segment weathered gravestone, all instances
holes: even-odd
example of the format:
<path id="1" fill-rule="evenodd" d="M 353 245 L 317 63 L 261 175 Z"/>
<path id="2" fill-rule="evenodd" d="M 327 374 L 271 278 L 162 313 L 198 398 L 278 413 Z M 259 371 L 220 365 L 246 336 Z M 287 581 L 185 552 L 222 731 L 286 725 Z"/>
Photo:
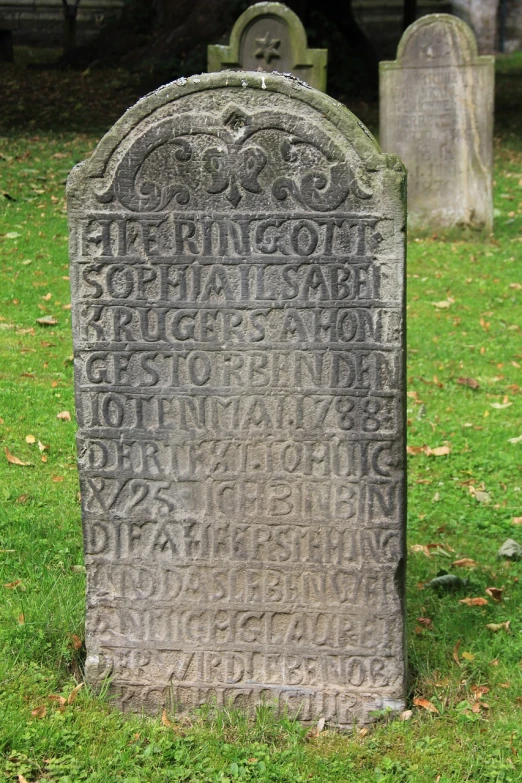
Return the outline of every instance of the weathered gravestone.
<path id="1" fill-rule="evenodd" d="M 209 45 L 208 50 L 208 71 L 214 72 L 226 69 L 289 73 L 303 80 L 316 89 L 326 92 L 327 64 L 328 51 L 324 49 L 308 49 L 306 32 L 298 16 L 284 4 L 275 2 L 263 2 L 251 6 L 238 18 L 232 30 L 229 45 Z"/>
<path id="2" fill-rule="evenodd" d="M 168 702 L 185 711 L 203 703 L 251 707 L 266 700 L 308 721 L 320 715 L 341 726 L 367 722 L 373 709 L 402 707 L 404 697 L 403 596 L 404 473 L 403 362 L 404 172 L 398 158 L 381 154 L 370 134 L 344 107 L 318 92 L 280 75 L 225 72 L 184 79 L 161 88 L 132 107 L 103 139 L 90 159 L 73 170 L 68 185 L 80 474 L 87 573 L 86 676 L 92 684 L 111 676 L 111 687 L 121 708 L 155 711 Z"/>
<path id="3" fill-rule="evenodd" d="M 464 226 L 492 228 L 493 218 L 492 195 L 492 154 L 494 57 L 477 55 L 476 43 L 470 27 L 452 15 L 439 14 L 422 17 L 406 30 L 398 47 L 397 61 L 380 63 L 380 139 L 383 150 L 396 153 L 402 158 L 408 172 L 408 208 L 409 224 L 417 228 Z"/>

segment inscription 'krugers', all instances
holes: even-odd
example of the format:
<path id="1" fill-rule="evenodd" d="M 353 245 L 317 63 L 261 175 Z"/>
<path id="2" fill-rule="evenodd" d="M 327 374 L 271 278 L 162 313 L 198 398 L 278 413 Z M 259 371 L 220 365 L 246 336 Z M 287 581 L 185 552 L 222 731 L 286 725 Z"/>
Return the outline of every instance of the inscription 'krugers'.
<path id="1" fill-rule="evenodd" d="M 119 703 L 153 712 L 175 693 L 178 709 L 189 709 L 206 697 L 251 706 L 275 698 L 311 719 L 317 706 L 340 725 L 368 720 L 373 708 L 402 707 L 404 691 L 402 593 L 403 522 L 402 423 L 403 173 L 398 161 L 381 155 L 368 135 L 334 104 L 307 88 L 267 74 L 250 90 L 251 75 L 201 76 L 209 88 L 172 86 L 145 99 L 151 110 L 129 110 L 124 137 L 116 132 L 71 179 L 71 241 L 80 473 L 88 582 L 87 679 L 96 684 L 109 675 Z"/>

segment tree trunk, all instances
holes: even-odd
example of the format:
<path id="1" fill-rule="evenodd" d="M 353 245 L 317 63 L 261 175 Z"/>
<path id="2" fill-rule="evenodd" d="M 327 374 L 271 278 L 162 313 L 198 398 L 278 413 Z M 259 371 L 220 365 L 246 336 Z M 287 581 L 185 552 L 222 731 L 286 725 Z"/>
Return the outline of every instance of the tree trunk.
<path id="1" fill-rule="evenodd" d="M 64 17 L 63 32 L 63 47 L 64 55 L 68 54 L 76 48 L 76 37 L 77 15 L 78 7 L 80 0 L 75 0 L 74 4 L 69 4 L 68 0 L 62 0 Z"/>

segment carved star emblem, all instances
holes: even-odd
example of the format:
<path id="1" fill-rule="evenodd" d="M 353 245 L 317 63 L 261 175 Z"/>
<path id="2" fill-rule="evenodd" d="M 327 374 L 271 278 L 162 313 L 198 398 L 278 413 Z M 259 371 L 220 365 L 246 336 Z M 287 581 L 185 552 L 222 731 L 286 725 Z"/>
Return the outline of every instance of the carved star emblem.
<path id="1" fill-rule="evenodd" d="M 281 42 L 280 39 L 271 38 L 270 32 L 267 32 L 264 37 L 256 38 L 255 41 L 258 47 L 255 52 L 255 56 L 259 58 L 263 58 L 269 64 L 271 59 L 279 58 L 280 54 L 278 50 Z"/>

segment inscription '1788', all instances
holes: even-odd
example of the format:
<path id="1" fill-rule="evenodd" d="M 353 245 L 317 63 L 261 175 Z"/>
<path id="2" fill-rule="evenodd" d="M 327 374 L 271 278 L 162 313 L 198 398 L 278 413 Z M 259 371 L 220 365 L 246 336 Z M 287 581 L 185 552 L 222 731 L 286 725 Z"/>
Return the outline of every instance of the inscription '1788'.
<path id="1" fill-rule="evenodd" d="M 79 460 L 88 583 L 87 612 L 87 677 L 95 684 L 109 676 L 119 705 L 153 712 L 174 700 L 177 709 L 189 710 L 203 702 L 251 707 L 266 701 L 310 720 L 320 715 L 341 726 L 366 722 L 374 709 L 401 706 L 404 693 L 402 592 L 403 532 L 403 238 L 402 169 L 396 158 L 382 156 L 358 124 L 328 98 L 279 76 L 214 74 L 167 87 L 137 105 L 87 162 L 72 172 L 69 187 Z"/>

